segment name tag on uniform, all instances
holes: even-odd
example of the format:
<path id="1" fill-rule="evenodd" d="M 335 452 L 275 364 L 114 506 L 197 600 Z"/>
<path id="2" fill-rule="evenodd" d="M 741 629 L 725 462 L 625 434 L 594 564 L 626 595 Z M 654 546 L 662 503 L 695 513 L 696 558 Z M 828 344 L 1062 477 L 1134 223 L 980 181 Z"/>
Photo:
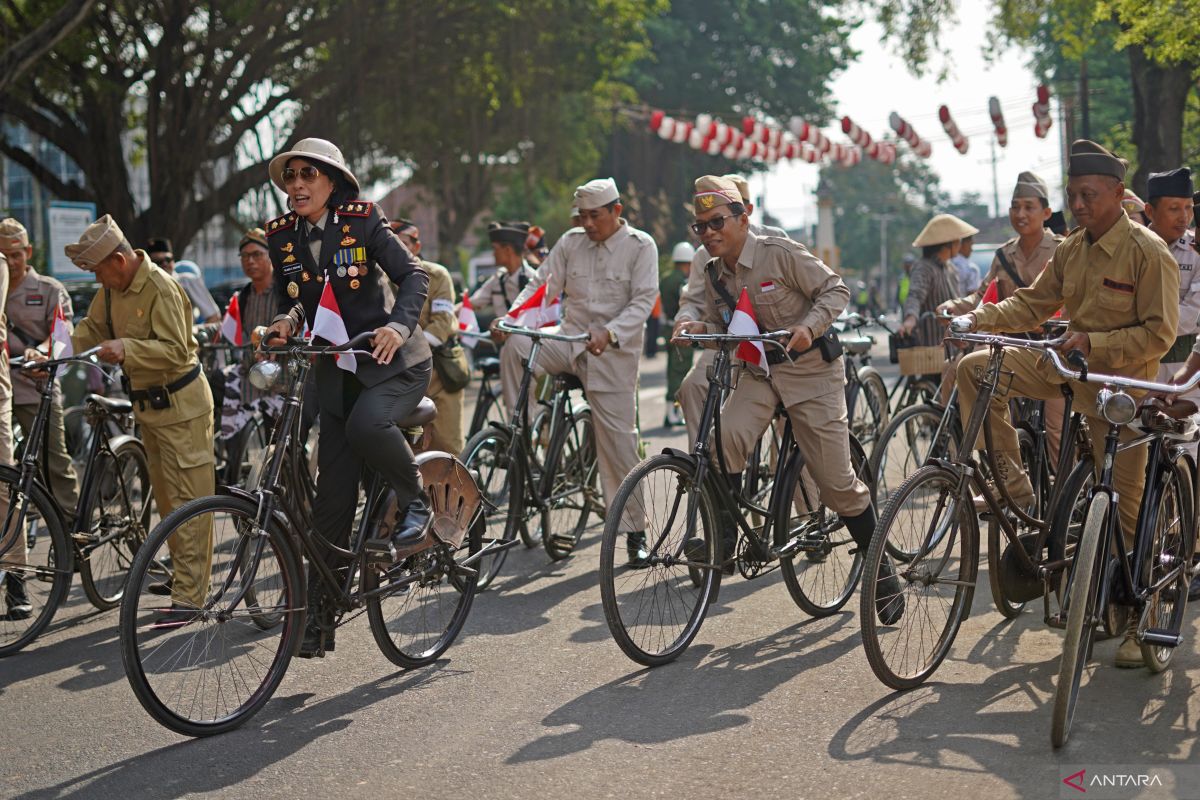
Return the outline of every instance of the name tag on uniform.
<path id="1" fill-rule="evenodd" d="M 437 299 L 432 301 L 431 306 L 431 313 L 453 313 L 453 304 L 451 301 L 444 299 Z"/>
<path id="2" fill-rule="evenodd" d="M 27 295 L 26 297 L 25 304 L 29 306 L 40 306 L 44 305 L 44 296 L 39 294 L 40 295 Z"/>
<path id="3" fill-rule="evenodd" d="M 774 291 L 776 289 L 776 285 L 771 281 L 769 281 L 760 283 L 760 293 L 766 293 Z"/>
<path id="4" fill-rule="evenodd" d="M 1103 287 L 1116 291 L 1120 293 L 1132 295 L 1136 287 L 1132 284 L 1120 282 L 1107 277 L 1103 279 Z"/>

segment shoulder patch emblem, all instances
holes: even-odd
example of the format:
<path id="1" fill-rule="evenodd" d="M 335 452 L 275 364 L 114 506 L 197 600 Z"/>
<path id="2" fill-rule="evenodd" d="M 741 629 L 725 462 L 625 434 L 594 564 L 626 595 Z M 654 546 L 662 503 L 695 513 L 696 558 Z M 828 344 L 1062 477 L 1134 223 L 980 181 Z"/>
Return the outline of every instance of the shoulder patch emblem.
<path id="1" fill-rule="evenodd" d="M 267 225 L 267 232 L 268 236 L 272 235 L 280 231 L 289 229 L 294 227 L 298 218 L 296 214 L 293 212 L 270 221 Z"/>
<path id="2" fill-rule="evenodd" d="M 365 218 L 369 216 L 373 207 L 373 203 L 367 201 L 358 200 L 343 204 L 337 208 L 338 213 L 344 216 L 359 217 Z"/>

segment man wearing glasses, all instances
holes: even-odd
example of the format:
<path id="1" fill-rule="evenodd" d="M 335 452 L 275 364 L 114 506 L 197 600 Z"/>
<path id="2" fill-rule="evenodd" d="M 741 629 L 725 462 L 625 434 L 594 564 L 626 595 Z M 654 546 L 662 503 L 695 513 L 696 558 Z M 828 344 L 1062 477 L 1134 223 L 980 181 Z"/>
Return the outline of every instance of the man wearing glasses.
<path id="1" fill-rule="evenodd" d="M 149 240 L 146 251 L 151 261 L 170 275 L 183 287 L 199 317 L 199 321 L 205 323 L 219 322 L 221 318 L 220 310 L 201 278 L 197 275 L 177 273 L 175 269 L 176 261 L 170 240 L 162 237 Z"/>
<path id="2" fill-rule="evenodd" d="M 815 344 L 849 303 L 850 292 L 839 276 L 802 245 L 788 238 L 754 235 L 737 186 L 727 178 L 706 175 L 695 182 L 695 224 L 691 227 L 713 258 L 700 270 L 705 280 L 704 305 L 700 320 L 677 322 L 674 333 L 723 333 L 743 293 L 747 296 L 761 331 L 789 330 L 788 355 L 776 348 L 766 349 L 766 368 L 745 362 L 735 388 L 723 407 L 721 443 L 727 462 L 722 466 L 733 486 L 740 488 L 747 456 L 772 420 L 779 405 L 785 406 L 799 445 L 805 454 L 822 502 L 841 517 L 848 531 L 862 551 L 870 545 L 877 522 L 868 487 L 855 475 L 851 465 L 843 363 L 840 353 L 825 355 Z M 899 582 L 886 559 L 879 578 L 877 612 L 883 624 L 894 624 L 904 612 Z M 733 558 L 737 531 L 735 521 L 723 517 L 724 561 Z M 687 344 L 686 340 L 675 338 L 673 344 Z"/>
<path id="3" fill-rule="evenodd" d="M 563 295 L 563 334 L 589 333 L 590 340 L 583 344 L 545 341 L 539 357 L 539 372 L 576 374 L 584 384 L 593 417 L 599 470 L 606 503 L 610 504 L 622 479 L 637 465 L 636 392 L 645 325 L 658 292 L 658 252 L 654 240 L 621 217 L 622 208 L 616 183 L 610 178 L 593 180 L 575 191 L 581 226 L 565 233 L 511 305 L 519 308 L 545 283 L 547 300 Z M 506 406 L 512 413 L 531 340 L 517 335 L 501 351 L 501 375 Z M 648 557 L 643 517 L 628 504 L 620 527 L 627 535 L 629 566 L 644 566 Z"/>

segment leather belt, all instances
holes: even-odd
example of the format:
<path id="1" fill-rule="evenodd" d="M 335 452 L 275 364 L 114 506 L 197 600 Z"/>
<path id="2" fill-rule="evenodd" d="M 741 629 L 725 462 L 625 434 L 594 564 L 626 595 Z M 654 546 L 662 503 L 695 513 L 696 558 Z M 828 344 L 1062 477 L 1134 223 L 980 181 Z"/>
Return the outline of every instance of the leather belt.
<path id="1" fill-rule="evenodd" d="M 143 402 L 151 399 L 155 396 L 161 396 L 164 392 L 169 395 L 178 392 L 200 376 L 201 368 L 198 363 L 186 374 L 180 378 L 164 386 L 140 390 L 129 390 L 129 397 L 131 401 Z"/>

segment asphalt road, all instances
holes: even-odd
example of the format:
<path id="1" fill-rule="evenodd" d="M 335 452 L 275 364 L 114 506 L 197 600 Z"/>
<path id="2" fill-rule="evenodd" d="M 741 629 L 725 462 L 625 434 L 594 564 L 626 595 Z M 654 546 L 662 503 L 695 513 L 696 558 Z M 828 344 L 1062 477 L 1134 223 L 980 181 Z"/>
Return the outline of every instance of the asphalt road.
<path id="1" fill-rule="evenodd" d="M 125 680 L 117 645 L 116 612 L 94 613 L 77 586 L 49 632 L 24 652 L 0 663 L 0 798 L 288 798 L 350 795 L 369 798 L 712 797 L 741 796 L 799 798 L 1057 797 L 1074 766 L 1187 764 L 1196 761 L 1200 666 L 1194 617 L 1169 672 L 1119 671 L 1110 666 L 1116 642 L 1097 643 L 1068 748 L 1056 754 L 1049 745 L 1050 715 L 1062 635 L 1042 626 L 1040 608 L 1007 623 L 991 607 L 985 577 L 950 657 L 930 683 L 907 694 L 892 693 L 875 680 L 861 649 L 856 597 L 841 614 L 811 621 L 791 602 L 777 571 L 753 582 L 729 580 L 690 650 L 674 664 L 647 671 L 625 658 L 612 641 L 603 619 L 596 576 L 600 528 L 594 523 L 574 557 L 552 564 L 541 550 L 515 550 L 494 586 L 478 597 L 462 636 L 437 665 L 410 672 L 399 671 L 376 650 L 363 617 L 339 633 L 338 651 L 322 661 L 295 660 L 274 698 L 254 720 L 236 732 L 206 740 L 183 739 L 158 726 L 142 711 Z M 665 445 L 686 446 L 682 432 L 661 429 L 664 353 L 644 364 L 641 417 L 653 452 Z M 1157 796 L 1178 796 L 1169 784 Z"/>

